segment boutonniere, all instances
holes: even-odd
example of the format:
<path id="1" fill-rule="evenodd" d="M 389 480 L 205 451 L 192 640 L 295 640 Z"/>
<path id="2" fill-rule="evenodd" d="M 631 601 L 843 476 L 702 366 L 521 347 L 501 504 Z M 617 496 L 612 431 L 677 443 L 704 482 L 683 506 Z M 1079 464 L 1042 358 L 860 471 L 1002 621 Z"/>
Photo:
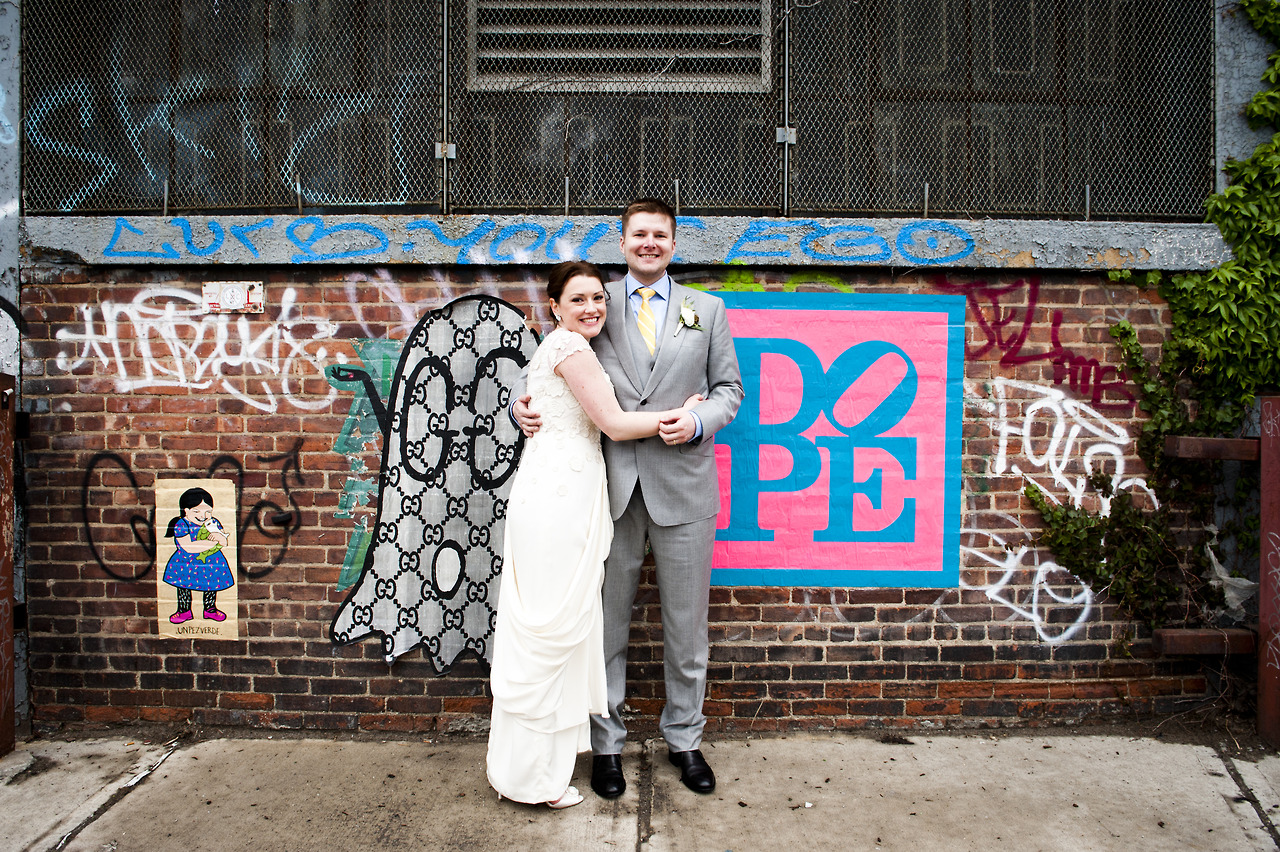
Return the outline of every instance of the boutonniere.
<path id="1" fill-rule="evenodd" d="M 691 300 L 686 297 L 681 304 L 679 311 L 679 318 L 676 333 L 678 334 L 681 327 L 686 327 L 698 331 L 702 331 L 699 318 Z"/>

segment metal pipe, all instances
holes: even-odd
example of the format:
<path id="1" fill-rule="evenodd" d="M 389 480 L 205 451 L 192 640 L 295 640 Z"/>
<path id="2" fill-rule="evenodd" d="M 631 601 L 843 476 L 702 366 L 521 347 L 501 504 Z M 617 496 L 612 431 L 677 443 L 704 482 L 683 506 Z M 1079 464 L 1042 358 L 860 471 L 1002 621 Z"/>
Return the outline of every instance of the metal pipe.
<path id="1" fill-rule="evenodd" d="M 1085 197 L 1084 220 L 1088 221 L 1090 220 L 1091 206 L 1091 186 L 1087 183 L 1085 186 Z"/>
<path id="2" fill-rule="evenodd" d="M 929 183 L 926 181 L 923 186 L 924 195 L 923 212 L 922 218 L 928 219 L 929 197 Z"/>
<path id="3" fill-rule="evenodd" d="M 169 188 L 169 182 L 167 176 L 163 182 L 163 216 L 168 217 Z"/>
<path id="4" fill-rule="evenodd" d="M 569 214 L 569 203 L 570 179 L 567 174 L 564 178 L 564 214 L 567 218 Z"/>
<path id="5" fill-rule="evenodd" d="M 789 104 L 790 34 L 790 21 L 791 7 L 790 0 L 784 0 L 783 45 L 783 125 L 789 135 L 791 126 Z M 783 153 L 782 216 L 790 216 L 790 199 L 789 194 L 790 172 L 790 143 L 789 139 L 783 143 Z"/>
<path id="6" fill-rule="evenodd" d="M 445 154 L 442 160 L 441 181 L 441 212 L 447 215 L 450 211 L 449 183 L 450 179 L 450 170 L 448 154 L 450 138 L 449 115 L 449 60 L 450 38 L 450 18 L 449 14 L 450 0 L 444 0 L 442 15 L 442 120 L 443 150 Z"/>
<path id="7" fill-rule="evenodd" d="M 679 216 L 681 204 L 680 195 L 680 179 L 674 179 L 674 209 L 677 216 Z"/>

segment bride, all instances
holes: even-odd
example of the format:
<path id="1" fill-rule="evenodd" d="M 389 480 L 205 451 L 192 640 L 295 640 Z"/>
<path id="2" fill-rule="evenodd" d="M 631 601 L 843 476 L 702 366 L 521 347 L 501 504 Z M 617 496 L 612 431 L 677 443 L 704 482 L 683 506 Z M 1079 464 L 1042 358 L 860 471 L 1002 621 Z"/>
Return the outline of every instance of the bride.
<path id="1" fill-rule="evenodd" d="M 613 529 L 609 511 L 600 431 L 617 441 L 656 436 L 660 423 L 677 418 L 684 409 L 647 413 L 623 411 L 589 343 L 605 327 L 606 295 L 600 270 L 588 262 L 565 262 L 552 268 L 546 294 L 557 327 L 543 340 L 529 364 L 527 388 L 531 405 L 542 417 L 542 427 L 526 443 L 510 492 L 491 678 L 493 705 L 487 757 L 487 777 L 500 798 L 564 808 L 580 803 L 583 797 L 569 784 L 578 752 L 590 750 L 588 714 L 607 715 L 601 600 L 604 560 L 609 552 Z M 685 402 L 686 409 L 702 399 L 696 395 Z"/>

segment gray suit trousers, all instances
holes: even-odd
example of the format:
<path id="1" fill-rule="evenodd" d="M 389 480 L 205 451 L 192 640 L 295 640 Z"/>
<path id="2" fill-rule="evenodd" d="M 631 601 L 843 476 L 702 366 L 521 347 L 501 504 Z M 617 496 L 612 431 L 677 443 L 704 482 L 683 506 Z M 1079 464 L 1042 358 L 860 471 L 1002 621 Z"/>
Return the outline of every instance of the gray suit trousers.
<path id="1" fill-rule="evenodd" d="M 701 706 L 705 695 L 708 654 L 707 624 L 710 570 L 716 523 L 715 517 L 672 526 L 659 526 L 651 520 L 638 482 L 626 510 L 615 522 L 612 550 L 606 561 L 603 594 L 605 655 L 609 716 L 591 716 L 591 741 L 594 755 L 621 754 L 627 733 L 622 714 L 626 690 L 626 664 L 632 611 L 648 537 L 656 563 L 661 599 L 666 704 L 659 721 L 662 735 L 672 751 L 685 751 L 699 748 L 705 721 Z"/>

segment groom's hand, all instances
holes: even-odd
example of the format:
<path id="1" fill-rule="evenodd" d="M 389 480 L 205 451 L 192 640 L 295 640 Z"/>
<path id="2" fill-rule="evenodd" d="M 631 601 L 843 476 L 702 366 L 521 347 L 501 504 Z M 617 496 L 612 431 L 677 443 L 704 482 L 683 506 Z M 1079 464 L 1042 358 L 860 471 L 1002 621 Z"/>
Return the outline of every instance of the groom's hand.
<path id="1" fill-rule="evenodd" d="M 512 407 L 512 415 L 525 437 L 531 437 L 539 430 L 541 422 L 540 415 L 529 407 L 531 395 L 524 395 L 516 400 Z"/>
<path id="2" fill-rule="evenodd" d="M 697 425 L 690 411 L 685 411 L 676 417 L 660 421 L 659 426 L 659 435 L 667 445 L 679 445 L 687 443 L 695 436 Z"/>

